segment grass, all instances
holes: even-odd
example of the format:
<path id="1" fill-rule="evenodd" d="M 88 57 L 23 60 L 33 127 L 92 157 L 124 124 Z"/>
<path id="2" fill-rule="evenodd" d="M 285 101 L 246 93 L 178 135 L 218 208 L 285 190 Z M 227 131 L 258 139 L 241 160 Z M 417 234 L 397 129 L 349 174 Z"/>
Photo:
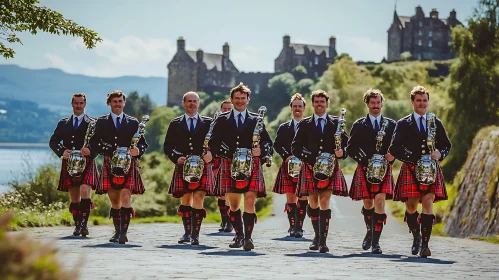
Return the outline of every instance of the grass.
<path id="1" fill-rule="evenodd" d="M 492 237 L 469 237 L 469 239 L 483 241 L 495 244 L 499 244 L 499 235 L 496 235 Z"/>

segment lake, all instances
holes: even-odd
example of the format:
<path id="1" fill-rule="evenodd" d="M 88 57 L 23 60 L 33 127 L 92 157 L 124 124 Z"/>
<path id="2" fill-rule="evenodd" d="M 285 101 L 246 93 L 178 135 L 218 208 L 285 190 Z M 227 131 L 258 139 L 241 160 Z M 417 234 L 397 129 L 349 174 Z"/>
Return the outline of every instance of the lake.
<path id="1" fill-rule="evenodd" d="M 57 158 L 48 145 L 45 147 L 34 147 L 30 146 L 20 147 L 4 147 L 0 146 L 0 194 L 9 190 L 8 182 L 17 178 L 21 178 L 23 174 L 36 171 L 39 166 L 45 163 L 52 162 L 56 162 Z"/>

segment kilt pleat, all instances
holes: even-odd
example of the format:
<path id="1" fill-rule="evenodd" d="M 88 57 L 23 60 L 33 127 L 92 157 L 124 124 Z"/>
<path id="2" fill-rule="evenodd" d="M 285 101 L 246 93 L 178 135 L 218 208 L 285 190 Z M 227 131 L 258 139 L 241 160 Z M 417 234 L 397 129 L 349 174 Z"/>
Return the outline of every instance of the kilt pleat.
<path id="1" fill-rule="evenodd" d="M 215 192 L 217 196 L 221 196 L 231 192 L 231 188 L 234 182 L 231 176 L 230 172 L 232 160 L 225 158 L 221 158 L 221 160 L 218 177 L 217 178 L 216 192 Z M 262 167 L 260 164 L 260 158 L 254 157 L 253 171 L 250 178 L 249 187 L 249 192 L 257 192 L 257 198 L 266 197 L 266 190 Z"/>
<path id="2" fill-rule="evenodd" d="M 132 158 L 130 167 L 128 173 L 125 177 L 124 188 L 131 190 L 133 195 L 138 194 L 144 194 L 145 190 L 144 184 L 139 171 L 137 160 L 136 158 Z M 97 194 L 102 194 L 107 193 L 108 190 L 113 188 L 111 182 L 112 178 L 110 162 L 110 156 L 104 155 L 104 161 L 102 167 L 102 172 L 100 178 L 100 184 L 96 191 Z"/>
<path id="3" fill-rule="evenodd" d="M 94 160 L 86 156 L 86 166 L 84 171 L 82 175 L 83 179 L 81 184 L 85 184 L 90 186 L 94 191 L 98 187 L 99 183 L 99 173 L 96 165 Z M 72 183 L 71 177 L 67 171 L 68 163 L 68 159 L 63 159 L 61 169 L 59 182 L 57 190 L 67 192 L 70 188 L 74 187 Z"/>
<path id="4" fill-rule="evenodd" d="M 284 161 L 281 165 L 278 171 L 274 184 L 272 191 L 272 192 L 281 194 L 290 193 L 296 193 L 296 189 L 297 183 L 294 183 L 292 179 L 288 174 L 287 169 L 288 171 L 288 163 Z"/>
<path id="5" fill-rule="evenodd" d="M 333 195 L 340 196 L 348 196 L 348 188 L 347 183 L 344 176 L 342 172 L 338 161 L 336 160 L 335 168 L 334 170 L 328 186 L 323 189 L 318 188 L 313 175 L 313 167 L 309 164 L 304 162 L 301 167 L 298 186 L 296 191 L 297 197 L 306 196 L 311 193 L 318 193 L 324 190 L 332 190 Z"/>
<path id="6" fill-rule="evenodd" d="M 368 183 L 366 177 L 366 171 L 362 164 L 358 164 L 357 168 L 354 174 L 350 188 L 349 193 L 350 198 L 353 200 L 374 199 L 377 194 L 369 192 L 368 187 Z M 392 165 L 388 164 L 385 177 L 382 183 L 376 185 L 381 185 L 380 193 L 386 193 L 386 199 L 392 199 L 393 195 L 394 185 L 394 179 L 392 173 Z"/>
<path id="7" fill-rule="evenodd" d="M 185 187 L 187 183 L 183 178 L 183 166 L 176 164 L 174 170 L 168 193 L 172 195 L 173 197 L 178 198 L 182 197 L 186 193 L 190 191 Z M 215 178 L 213 172 L 211 163 L 205 163 L 201 180 L 199 187 L 194 191 L 202 191 L 206 192 L 206 196 L 211 196 L 215 195 Z"/>
<path id="8" fill-rule="evenodd" d="M 404 202 L 408 200 L 409 197 L 421 197 L 420 201 L 422 200 L 422 196 L 427 193 L 435 193 L 435 198 L 434 202 L 448 199 L 445 183 L 442 171 L 440 167 L 441 166 L 437 166 L 437 174 L 436 178 L 435 183 L 429 185 L 429 191 L 425 193 L 420 191 L 418 188 L 418 183 L 415 177 L 415 165 L 410 163 L 403 163 L 398 177 L 397 182 L 395 187 L 393 201 L 400 201 Z"/>

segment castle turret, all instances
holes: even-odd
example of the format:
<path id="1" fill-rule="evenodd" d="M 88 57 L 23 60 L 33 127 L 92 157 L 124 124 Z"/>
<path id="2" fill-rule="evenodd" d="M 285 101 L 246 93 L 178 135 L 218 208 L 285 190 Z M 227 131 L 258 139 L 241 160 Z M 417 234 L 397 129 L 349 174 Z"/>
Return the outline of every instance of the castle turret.
<path id="1" fill-rule="evenodd" d="M 289 47 L 290 45 L 290 36 L 286 35 L 283 38 L 283 48 L 285 49 Z"/>
<path id="2" fill-rule="evenodd" d="M 225 58 L 229 58 L 229 45 L 226 41 L 223 46 L 223 57 Z"/>
<path id="3" fill-rule="evenodd" d="M 438 11 L 436 9 L 432 9 L 430 13 L 430 18 L 438 19 Z"/>
<path id="4" fill-rule="evenodd" d="M 197 49 L 196 55 L 196 59 L 199 64 L 203 63 L 203 60 L 204 54 L 203 50 L 199 49 L 198 51 Z"/>
<path id="5" fill-rule="evenodd" d="M 184 41 L 183 37 L 179 37 L 177 41 L 177 51 L 181 50 L 185 50 L 185 39 Z"/>

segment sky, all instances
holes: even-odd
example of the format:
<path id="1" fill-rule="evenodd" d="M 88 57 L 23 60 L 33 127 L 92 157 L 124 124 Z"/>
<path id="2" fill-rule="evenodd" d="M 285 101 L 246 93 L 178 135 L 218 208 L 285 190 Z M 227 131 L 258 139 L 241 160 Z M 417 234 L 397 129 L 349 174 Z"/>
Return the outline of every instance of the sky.
<path id="1" fill-rule="evenodd" d="M 88 0 L 84 1 L 68 0 L 41 0 L 40 4 L 61 13 L 67 18 L 97 32 L 103 40 L 95 49 L 87 50 L 79 38 L 40 33 L 34 36 L 25 32 L 19 36 L 24 44 L 7 44 L 17 51 L 15 59 L 0 59 L 0 64 L 13 64 L 32 69 L 57 68 L 69 73 L 100 77 L 136 76 L 149 77 L 168 77 L 166 66 L 176 52 L 176 41 L 181 35 L 185 40 L 188 51 L 201 49 L 206 53 L 222 53 L 222 46 L 227 41 L 230 46 L 230 57 L 240 72 L 273 72 L 275 59 L 282 49 L 282 37 L 287 34 L 291 37 L 291 42 L 318 45 L 328 45 L 330 36 L 336 36 L 336 48 L 338 53 L 348 53 L 356 61 L 381 61 L 387 52 L 387 31 L 392 23 L 395 4 L 398 15 L 414 16 L 416 6 L 420 5 L 427 16 L 436 7 L 440 18 L 447 18 L 452 9 L 456 10 L 458 19 L 465 24 L 477 5 L 478 0 L 333 0 L 254 0 L 250 1 L 194 0 L 145 0 L 141 1 L 123 0 Z"/>

